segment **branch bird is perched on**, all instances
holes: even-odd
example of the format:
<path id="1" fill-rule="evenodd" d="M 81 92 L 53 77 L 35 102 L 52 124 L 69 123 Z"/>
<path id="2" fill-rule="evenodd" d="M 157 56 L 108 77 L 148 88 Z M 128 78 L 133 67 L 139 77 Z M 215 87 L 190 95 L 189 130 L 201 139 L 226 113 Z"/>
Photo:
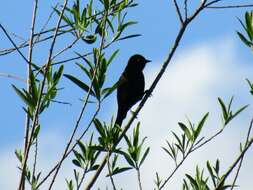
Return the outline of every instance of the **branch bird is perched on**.
<path id="1" fill-rule="evenodd" d="M 141 100 L 145 92 L 144 90 L 145 88 L 145 82 L 144 77 L 143 70 L 146 64 L 147 63 L 151 61 L 146 59 L 141 55 L 137 54 L 130 57 L 130 58 L 127 65 L 118 82 L 117 92 L 118 110 L 117 115 L 116 122 L 120 127 L 122 123 L 122 122 L 125 118 L 130 108 L 140 100 Z"/>

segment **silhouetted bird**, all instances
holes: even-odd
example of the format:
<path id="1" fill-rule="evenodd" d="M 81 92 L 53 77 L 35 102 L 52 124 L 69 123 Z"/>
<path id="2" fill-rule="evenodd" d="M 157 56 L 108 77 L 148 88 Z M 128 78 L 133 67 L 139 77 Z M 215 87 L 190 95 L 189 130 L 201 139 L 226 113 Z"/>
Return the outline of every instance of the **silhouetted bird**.
<path id="1" fill-rule="evenodd" d="M 137 54 L 130 57 L 130 58 L 127 65 L 118 82 L 117 92 L 118 110 L 117 115 L 116 122 L 120 127 L 122 123 L 122 122 L 125 118 L 130 108 L 140 100 L 141 100 L 144 94 L 145 84 L 144 76 L 143 72 L 142 72 L 146 64 L 147 63 L 151 61 L 146 59 L 141 55 Z"/>

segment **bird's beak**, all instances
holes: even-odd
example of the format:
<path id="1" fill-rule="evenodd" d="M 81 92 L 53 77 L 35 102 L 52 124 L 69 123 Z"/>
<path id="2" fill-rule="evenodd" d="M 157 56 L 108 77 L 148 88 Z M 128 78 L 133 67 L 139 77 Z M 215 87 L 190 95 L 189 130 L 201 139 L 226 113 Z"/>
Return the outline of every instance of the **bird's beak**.
<path id="1" fill-rule="evenodd" d="M 146 58 L 146 63 L 151 62 L 151 60 L 147 60 Z"/>

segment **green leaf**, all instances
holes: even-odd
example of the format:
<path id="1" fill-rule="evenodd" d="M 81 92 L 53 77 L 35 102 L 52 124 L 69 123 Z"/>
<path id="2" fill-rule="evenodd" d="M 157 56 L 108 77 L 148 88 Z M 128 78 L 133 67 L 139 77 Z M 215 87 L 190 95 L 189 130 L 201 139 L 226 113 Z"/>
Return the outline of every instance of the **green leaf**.
<path id="1" fill-rule="evenodd" d="M 248 12 L 246 12 L 245 17 L 246 26 L 247 30 L 246 31 L 250 40 L 252 41 L 253 37 L 253 32 L 252 23 L 253 21 L 250 13 Z"/>
<path id="2" fill-rule="evenodd" d="M 218 97 L 218 100 L 220 105 L 222 109 L 222 111 L 223 117 L 225 121 L 227 120 L 229 115 L 228 115 L 226 107 L 224 103 L 220 97 Z"/>
<path id="3" fill-rule="evenodd" d="M 118 168 L 112 172 L 112 175 L 114 175 L 125 172 L 126 171 L 132 169 L 132 167 L 124 167 L 122 168 Z M 107 178 L 109 175 L 108 173 Z"/>
<path id="4" fill-rule="evenodd" d="M 140 167 L 146 158 L 146 157 L 148 154 L 150 150 L 150 148 L 147 148 L 143 156 L 142 157 L 141 161 L 140 162 L 139 167 Z"/>
<path id="5" fill-rule="evenodd" d="M 194 139 L 196 140 L 200 133 L 202 129 L 207 118 L 209 114 L 210 113 L 206 113 L 202 119 L 198 124 L 196 130 L 194 132 Z"/>
<path id="6" fill-rule="evenodd" d="M 126 153 L 125 152 L 124 156 L 129 165 L 133 167 L 134 168 L 135 168 L 135 164 L 132 160 L 130 156 Z"/>
<path id="7" fill-rule="evenodd" d="M 184 123 L 180 122 L 178 122 L 178 124 L 185 134 L 190 141 L 192 141 L 192 139 L 193 139 L 190 131 Z"/>
<path id="8" fill-rule="evenodd" d="M 15 154 L 21 164 L 23 162 L 23 158 L 22 151 L 20 150 L 15 150 Z"/>
<path id="9" fill-rule="evenodd" d="M 217 184 L 216 183 L 216 177 L 213 173 L 213 171 L 209 161 L 207 161 L 207 168 L 211 176 L 211 178 L 214 186 L 215 188 Z"/>
<path id="10" fill-rule="evenodd" d="M 93 44 L 95 41 L 96 43 L 97 37 L 96 35 L 86 35 L 88 36 L 82 37 L 83 42 L 84 41 L 88 44 Z"/>
<path id="11" fill-rule="evenodd" d="M 113 53 L 110 57 L 107 62 L 107 65 L 110 65 L 113 60 L 117 55 L 119 53 L 119 49 L 117 49 L 117 50 L 113 52 Z"/>
<path id="12" fill-rule="evenodd" d="M 75 77 L 71 75 L 68 74 L 64 74 L 64 76 L 70 80 L 82 89 L 88 93 L 89 92 L 91 93 L 89 94 L 95 97 L 95 95 L 93 91 L 92 92 L 92 88 L 91 90 L 88 85 L 84 83 Z"/>
<path id="13" fill-rule="evenodd" d="M 243 43 L 249 47 L 251 47 L 252 43 L 245 38 L 244 35 L 239 32 L 237 32 L 237 34 L 241 40 L 243 42 L 245 42 Z"/>
<path id="14" fill-rule="evenodd" d="M 101 137 L 105 138 L 106 136 L 106 132 L 101 123 L 98 119 L 95 119 L 94 122 L 95 126 Z"/>
<path id="15" fill-rule="evenodd" d="M 31 108 L 34 109 L 36 105 L 33 100 L 27 92 L 23 89 L 23 91 L 19 90 L 15 85 L 12 85 L 13 88 L 17 94 L 25 103 L 27 105 Z"/>
<path id="16" fill-rule="evenodd" d="M 81 166 L 80 162 L 76 159 L 73 159 L 72 162 L 75 166 L 80 167 L 81 167 Z"/>
<path id="17" fill-rule="evenodd" d="M 116 90 L 118 86 L 118 82 L 116 82 L 112 87 L 103 89 L 102 92 L 102 93 L 104 96 L 103 95 L 103 100 L 107 97 L 114 91 Z"/>
<path id="18" fill-rule="evenodd" d="M 134 34 L 132 35 L 128 35 L 117 39 L 117 41 L 125 40 L 128 39 L 138 37 L 143 35 L 139 34 Z"/>

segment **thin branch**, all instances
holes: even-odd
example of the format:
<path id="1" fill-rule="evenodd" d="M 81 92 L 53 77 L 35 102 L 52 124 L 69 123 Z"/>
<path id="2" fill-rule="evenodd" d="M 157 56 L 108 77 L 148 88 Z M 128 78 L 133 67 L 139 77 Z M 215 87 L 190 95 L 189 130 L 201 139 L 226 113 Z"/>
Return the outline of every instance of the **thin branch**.
<path id="1" fill-rule="evenodd" d="M 110 156 L 109 155 L 111 154 L 109 150 L 108 154 L 107 159 L 108 157 L 107 162 L 107 163 L 109 175 L 110 180 L 113 187 L 113 190 L 117 190 L 116 187 L 116 186 L 113 179 L 111 170 L 110 165 Z"/>
<path id="2" fill-rule="evenodd" d="M 252 144 L 253 142 L 253 138 L 251 138 L 248 143 L 247 145 L 240 154 L 234 162 L 229 168 L 228 170 L 223 176 L 217 187 L 214 189 L 217 190 L 221 189 L 221 188 L 224 184 L 224 183 L 228 176 L 229 176 L 236 166 L 244 156 L 245 154 L 248 150 Z"/>
<path id="3" fill-rule="evenodd" d="M 71 44 L 70 44 L 66 47 L 61 50 L 52 57 L 52 61 L 53 60 L 58 56 L 69 49 L 73 47 L 78 41 L 81 37 L 76 38 Z"/>
<path id="4" fill-rule="evenodd" d="M 27 90 L 30 94 L 31 92 L 31 83 L 32 67 L 31 67 L 33 51 L 34 39 L 34 33 L 36 21 L 38 5 L 38 0 L 35 0 L 34 3 L 32 21 L 30 35 L 29 47 L 28 56 L 27 74 L 27 78 L 26 82 Z M 26 113 L 25 124 L 24 144 L 23 154 L 25 155 L 27 151 L 29 144 L 28 146 L 29 141 L 30 123 L 30 118 L 28 113 Z M 24 190 L 25 188 L 25 174 L 26 166 L 26 162 L 25 160 L 22 164 L 23 166 L 20 180 L 19 185 L 19 189 Z M 35 169 L 37 161 L 37 150 L 35 150 L 35 156 L 34 165 L 32 176 L 32 181 L 35 174 Z M 28 106 L 27 105 L 27 110 L 29 110 Z M 37 149 L 37 145 L 36 148 L 34 149 Z"/>
<path id="5" fill-rule="evenodd" d="M 32 177 L 32 183 L 31 190 L 33 190 L 33 186 L 34 182 L 38 179 L 35 178 L 37 163 L 38 153 L 38 140 L 36 137 L 35 143 L 34 158 L 33 168 Z"/>
<path id="6" fill-rule="evenodd" d="M 184 21 L 182 17 L 182 15 L 179 8 L 177 1 L 178 0 L 173 0 L 174 4 L 175 5 L 177 14 L 182 25 L 184 22 Z"/>
<path id="7" fill-rule="evenodd" d="M 7 49 L 3 50 L 0 51 L 0 56 L 6 55 L 13 52 L 17 50 L 18 52 L 18 50 L 29 46 L 29 42 L 28 44 L 29 41 L 25 42 L 17 46 L 16 44 L 16 48 L 14 45 L 14 48 Z M 37 40 L 33 43 L 35 44 L 45 41 L 46 41 L 53 38 L 54 35 L 50 35 L 50 36 L 44 38 L 40 40 Z M 59 36 L 66 33 L 67 32 L 60 32 L 56 35 Z"/>
<path id="8" fill-rule="evenodd" d="M 189 155 L 190 155 L 192 147 L 190 147 L 190 149 L 187 153 L 177 165 L 176 163 L 176 166 L 169 176 L 167 177 L 159 188 L 159 190 L 163 189 L 168 182 L 176 172 L 181 166 Z"/>
<path id="9" fill-rule="evenodd" d="M 83 183 L 87 172 L 88 166 L 87 164 L 83 172 L 83 175 L 82 176 L 79 184 L 77 184 L 77 186 L 76 190 L 80 190 L 81 186 Z"/>
<path id="10" fill-rule="evenodd" d="M 142 190 L 142 186 L 141 182 L 140 171 L 138 167 L 137 171 L 137 175 L 138 181 L 139 189 Z"/>
<path id="11" fill-rule="evenodd" d="M 187 20 L 188 14 L 188 0 L 184 0 L 184 10 L 185 16 L 185 20 Z"/>
<path id="12" fill-rule="evenodd" d="M 193 147 L 192 152 L 200 148 L 211 141 L 216 137 L 222 133 L 224 129 L 223 127 L 222 129 L 206 140 L 200 144 L 196 146 Z"/>
<path id="13" fill-rule="evenodd" d="M 14 46 L 15 50 L 17 50 L 20 55 L 25 61 L 26 63 L 30 63 L 29 62 L 23 54 L 19 49 L 16 44 L 12 39 L 9 34 L 8 34 L 6 30 L 0 22 L 0 27 L 3 31 L 4 33 L 7 37 L 13 46 Z"/>
<path id="14" fill-rule="evenodd" d="M 208 6 L 205 8 L 216 9 L 223 9 L 238 8 L 246 8 L 253 7 L 253 4 L 246 4 L 244 5 L 231 5 L 217 6 Z"/>
<path id="15" fill-rule="evenodd" d="M 36 37 L 35 42 L 37 43 L 38 42 L 41 35 L 43 33 L 47 26 L 52 17 L 55 12 L 54 9 L 53 9 L 49 15 L 48 18 L 45 23 L 41 29 L 39 33 L 35 34 Z M 57 3 L 54 8 L 56 8 L 57 7 L 59 3 Z"/>
<path id="16" fill-rule="evenodd" d="M 15 79 L 22 82 L 26 83 L 26 80 L 18 76 L 12 75 L 13 74 L 4 73 L 0 72 L 0 76 L 10 78 Z"/>
<path id="17" fill-rule="evenodd" d="M 233 181 L 231 189 L 232 190 L 234 189 L 236 181 L 239 175 L 239 174 L 242 164 L 244 157 L 244 155 L 243 155 L 240 161 L 239 165 L 237 169 L 236 174 Z M 246 147 L 249 142 L 249 140 L 253 124 L 253 117 L 250 122 L 250 126 L 248 130 L 246 139 L 244 147 Z"/>

